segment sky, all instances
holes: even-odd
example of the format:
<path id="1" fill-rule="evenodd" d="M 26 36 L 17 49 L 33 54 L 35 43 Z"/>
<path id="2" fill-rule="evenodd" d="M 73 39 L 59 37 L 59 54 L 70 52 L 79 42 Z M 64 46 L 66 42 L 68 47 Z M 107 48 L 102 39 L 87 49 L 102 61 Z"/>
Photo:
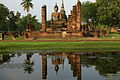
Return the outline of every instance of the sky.
<path id="1" fill-rule="evenodd" d="M 32 3 L 34 4 L 34 8 L 30 10 L 30 12 L 32 15 L 36 15 L 37 18 L 40 23 L 41 21 L 41 7 L 44 5 L 48 6 L 47 7 L 47 20 L 49 20 L 51 16 L 50 15 L 53 11 L 54 13 L 54 6 L 57 1 L 57 3 L 60 11 L 61 8 L 62 0 L 33 0 Z M 8 6 L 8 8 L 10 11 L 14 11 L 16 13 L 18 10 L 21 14 L 21 16 L 24 16 L 28 13 L 25 12 L 20 4 L 21 4 L 22 0 L 0 0 L 0 3 L 4 4 L 7 8 Z M 77 3 L 77 0 L 64 0 L 64 4 L 67 16 L 69 13 L 70 15 L 70 10 L 73 8 L 71 7 Z M 88 1 L 95 2 L 95 0 L 79 0 L 82 2 Z"/>

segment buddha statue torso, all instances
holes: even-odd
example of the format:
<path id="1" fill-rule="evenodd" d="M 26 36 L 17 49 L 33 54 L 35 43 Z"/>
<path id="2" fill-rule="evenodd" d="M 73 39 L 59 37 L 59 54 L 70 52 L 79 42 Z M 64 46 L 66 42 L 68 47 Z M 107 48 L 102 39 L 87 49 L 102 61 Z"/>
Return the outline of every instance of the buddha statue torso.
<path id="1" fill-rule="evenodd" d="M 52 16 L 52 21 L 59 21 L 61 18 L 61 14 L 58 12 L 54 12 L 53 14 L 52 12 L 51 18 Z"/>

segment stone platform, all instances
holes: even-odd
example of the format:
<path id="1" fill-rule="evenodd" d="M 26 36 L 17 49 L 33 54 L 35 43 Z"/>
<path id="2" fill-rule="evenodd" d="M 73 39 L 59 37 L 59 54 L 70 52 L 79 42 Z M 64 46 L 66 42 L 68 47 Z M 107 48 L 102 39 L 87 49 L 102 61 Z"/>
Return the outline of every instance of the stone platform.
<path id="1" fill-rule="evenodd" d="M 33 32 L 25 32 L 25 34 L 28 34 L 28 38 L 36 38 L 34 39 L 41 38 L 70 38 L 74 37 L 72 38 L 85 37 L 97 37 L 100 35 L 98 33 L 94 32 L 88 32 L 90 33 L 86 32 L 76 32 L 62 31 L 56 31 L 44 32 L 40 31 L 37 31 Z"/>

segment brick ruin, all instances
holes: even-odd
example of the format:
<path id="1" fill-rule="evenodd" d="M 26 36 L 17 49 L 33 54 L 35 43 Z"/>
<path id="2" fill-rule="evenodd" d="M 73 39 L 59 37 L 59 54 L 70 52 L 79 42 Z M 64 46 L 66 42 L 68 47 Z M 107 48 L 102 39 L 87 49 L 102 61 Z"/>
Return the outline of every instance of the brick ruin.
<path id="1" fill-rule="evenodd" d="M 42 27 L 41 31 L 45 31 L 46 27 L 46 23 L 47 19 L 46 14 L 47 16 L 46 12 L 47 14 L 46 10 L 46 6 L 45 4 L 42 8 L 42 14 L 41 12 L 42 16 Z"/>
<path id="2" fill-rule="evenodd" d="M 62 0 L 62 3 L 60 12 L 58 12 L 59 6 L 58 8 L 57 2 L 54 7 L 54 11 L 55 12 L 51 13 L 51 20 L 49 21 L 47 21 L 47 7 L 46 5 L 42 6 L 41 12 L 42 20 L 42 27 L 40 31 L 30 32 L 30 37 L 35 37 L 36 35 L 36 38 L 40 38 L 42 37 L 46 38 L 53 37 L 55 38 L 64 37 L 62 36 L 67 37 L 85 37 L 87 33 L 87 37 L 98 37 L 99 35 L 98 31 L 93 30 L 91 23 L 86 26 L 87 25 L 82 25 L 81 22 L 81 13 L 80 15 L 81 9 L 81 4 L 80 0 L 77 0 L 77 4 L 73 6 L 72 10 L 71 11 L 70 16 L 69 14 L 67 19 L 66 12 L 64 6 L 64 1 Z"/>
<path id="3" fill-rule="evenodd" d="M 42 8 L 42 30 L 40 31 L 66 31 L 75 32 L 79 32 L 81 28 L 80 25 L 81 27 L 80 13 L 81 2 L 78 0 L 76 5 L 74 7 L 73 5 L 73 10 L 71 10 L 71 13 L 67 19 L 66 14 L 64 7 L 64 3 L 63 0 L 62 0 L 62 4 L 61 11 L 59 12 L 56 11 L 55 13 L 51 13 L 55 16 L 55 18 L 60 16 L 56 16 L 59 15 L 62 17 L 55 20 L 51 19 L 51 21 L 49 23 L 48 27 L 46 27 L 46 7 L 45 4 Z M 57 8 L 58 9 L 57 3 L 54 8 L 54 9 Z M 53 17 L 52 15 L 51 17 Z"/>
<path id="4" fill-rule="evenodd" d="M 81 24 L 80 11 L 81 4 L 79 0 L 78 0 L 77 5 L 73 6 L 73 10 L 71 10 L 71 14 L 69 15 L 68 16 L 68 26 L 67 24 L 68 31 L 72 31 L 76 32 L 77 30 L 77 32 L 81 31 Z"/>

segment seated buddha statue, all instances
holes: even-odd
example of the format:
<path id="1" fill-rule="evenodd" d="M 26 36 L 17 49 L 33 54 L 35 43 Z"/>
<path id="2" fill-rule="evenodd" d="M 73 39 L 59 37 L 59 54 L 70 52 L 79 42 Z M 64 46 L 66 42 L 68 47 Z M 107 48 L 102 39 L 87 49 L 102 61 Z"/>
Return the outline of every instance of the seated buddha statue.
<path id="1" fill-rule="evenodd" d="M 62 15 L 59 11 L 58 13 L 58 8 L 57 3 L 54 7 L 54 11 L 51 15 L 51 20 L 49 22 L 49 27 L 52 28 L 52 29 L 57 31 L 58 29 L 58 31 L 63 30 L 61 29 L 67 27 L 66 23 L 67 24 L 65 20 L 64 20 Z"/>
<path id="2" fill-rule="evenodd" d="M 54 8 L 55 13 L 54 11 L 51 15 L 51 20 L 54 21 L 59 21 L 60 20 L 62 16 L 60 15 L 62 14 L 58 12 L 58 8 L 57 3 Z"/>

